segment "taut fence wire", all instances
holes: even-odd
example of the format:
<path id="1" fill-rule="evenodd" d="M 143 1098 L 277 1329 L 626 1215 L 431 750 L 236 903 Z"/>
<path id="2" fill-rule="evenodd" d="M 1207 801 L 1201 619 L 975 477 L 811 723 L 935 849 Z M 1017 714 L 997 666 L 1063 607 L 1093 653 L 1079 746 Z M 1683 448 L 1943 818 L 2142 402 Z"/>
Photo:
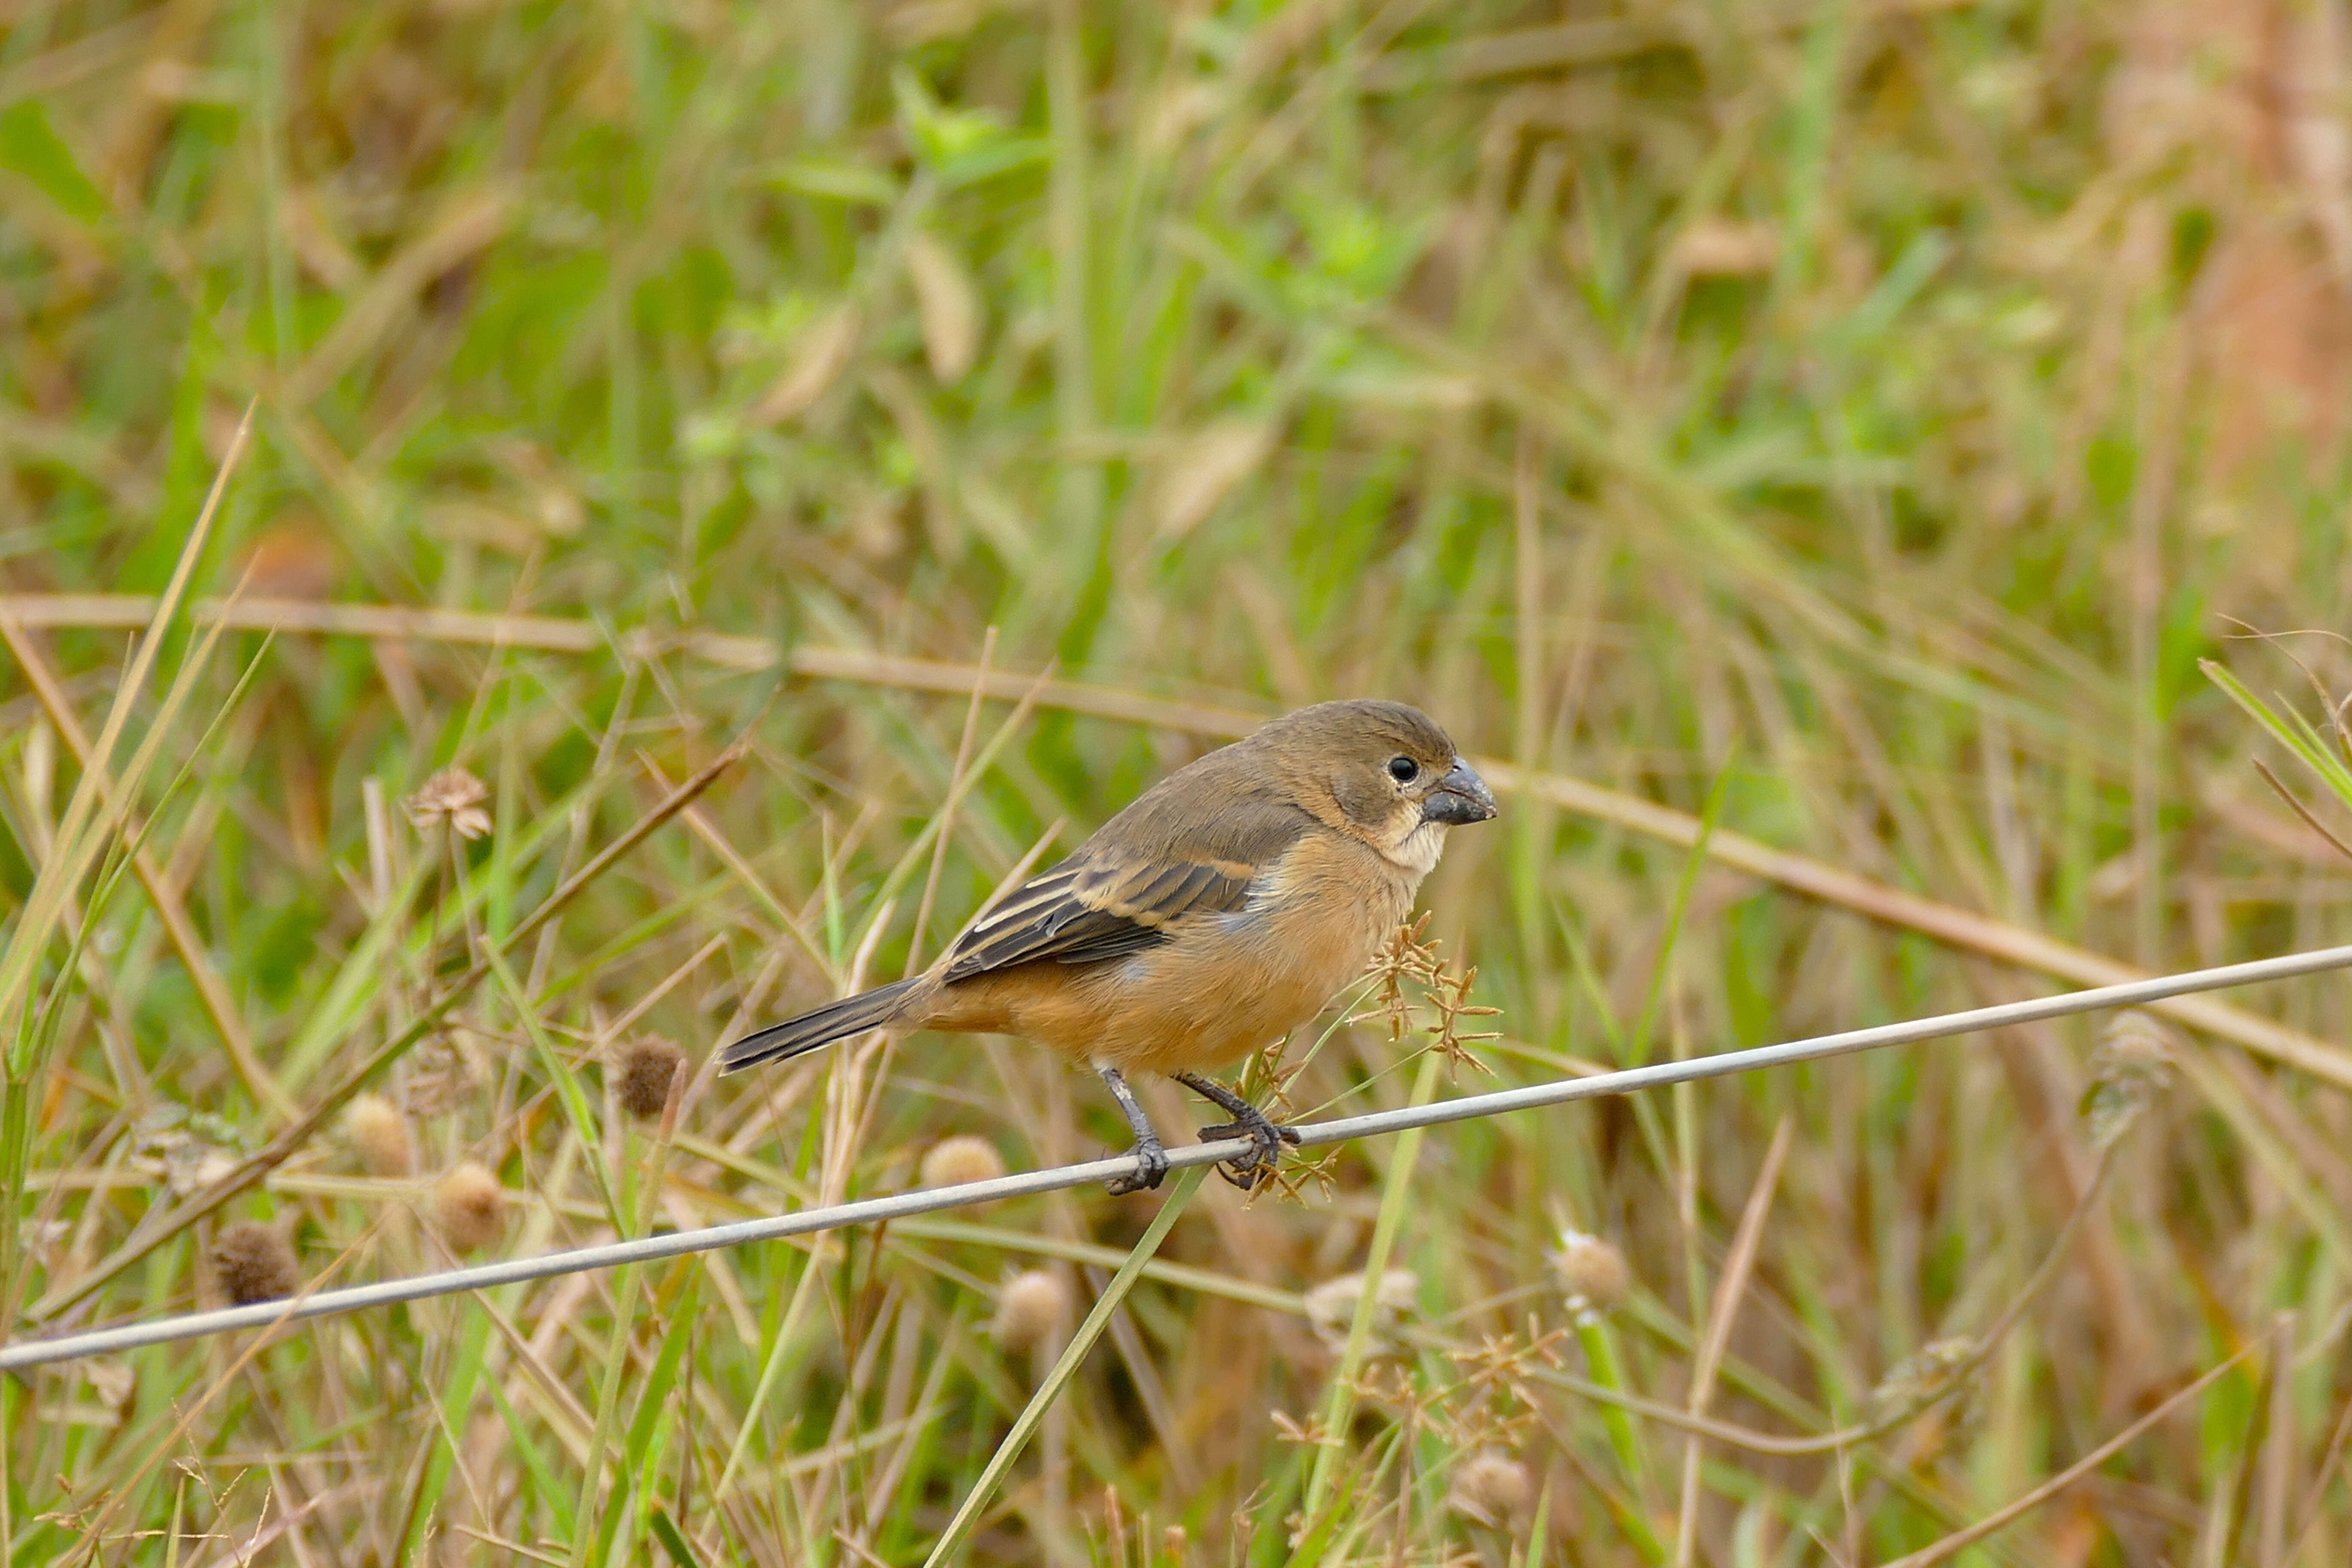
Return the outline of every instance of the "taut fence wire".
<path id="1" fill-rule="evenodd" d="M 452 1270 L 315 1292 L 281 1300 L 163 1317 L 86 1331 L 21 1341 L 0 1347 L 0 1372 L 341 1314 L 376 1307 L 802 1236 L 1101 1183 L 1136 1171 L 1132 1154 L 911 1192 L 740 1222 L 667 1233 Z M 1421 1106 L 1295 1125 L 1301 1145 L 1312 1147 L 1727 1076 L 2263 982 L 2294 978 L 2352 967 L 2352 946 L 2342 946 L 2130 982 L 1772 1045 L 1479 1094 Z M 1175 1147 L 1166 1152 L 1172 1170 L 1204 1165 L 1242 1155 L 1252 1147 L 1244 1138 Z"/>

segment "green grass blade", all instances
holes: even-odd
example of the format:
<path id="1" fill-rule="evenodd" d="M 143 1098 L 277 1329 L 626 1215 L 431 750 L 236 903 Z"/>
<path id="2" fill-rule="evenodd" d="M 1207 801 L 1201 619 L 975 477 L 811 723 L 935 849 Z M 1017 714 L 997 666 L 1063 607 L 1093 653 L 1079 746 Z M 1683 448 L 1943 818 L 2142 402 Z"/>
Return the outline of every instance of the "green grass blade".
<path id="1" fill-rule="evenodd" d="M 2352 808 L 2352 770 L 2303 715 L 2291 709 L 2282 712 L 2252 693 L 2226 668 L 2212 660 L 2202 660 L 2199 668 L 2271 736 L 2305 763 L 2345 805 Z"/>
<path id="2" fill-rule="evenodd" d="M 71 894 L 108 837 L 97 779 L 107 770 L 162 647 L 166 633 L 178 616 L 196 565 L 201 558 L 229 482 L 249 437 L 254 412 L 249 406 L 177 560 L 171 579 L 141 640 L 57 832 L 55 848 L 36 881 L 32 895 L 0 955 L 0 1019 L 14 1026 L 28 1012 L 27 992 L 35 965 L 46 949 Z M 22 1079 L 31 1072 L 30 1040 L 18 1027 L 8 1027 L 6 1066 L 10 1077 Z M 126 811 L 132 780 L 117 778 L 113 800 Z"/>
<path id="3" fill-rule="evenodd" d="M 943 1568 L 961 1548 L 983 1510 L 1048 1410 L 1068 1384 L 1139 1277 L 1200 1187 L 1207 1170 L 1197 1166 L 1178 1173 L 1158 1213 L 1108 1285 L 996 1449 L 925 1561 L 926 1568 Z"/>
<path id="4" fill-rule="evenodd" d="M 1416 1128 L 1401 1134 L 1392 1152 L 1345 1348 L 1331 1373 L 1320 1427 L 1328 1441 L 1318 1447 L 1303 1505 L 1309 1524 L 1319 1521 L 1331 1493 L 1354 1408 L 1353 1384 L 1367 1354 L 1378 1306 L 1379 1280 L 1387 1268 L 1412 1188 L 1423 1130 Z M 1443 1062 L 1434 1050 L 1423 1054 L 1408 1102 L 1413 1106 L 1426 1105 L 1434 1095 Z"/>
<path id="5" fill-rule="evenodd" d="M 656 1509 L 652 1513 L 649 1521 L 649 1530 L 677 1568 L 702 1568 L 699 1560 L 666 1510 Z"/>
<path id="6" fill-rule="evenodd" d="M 577 1534 L 572 1498 L 560 1483 L 554 1469 L 520 1414 L 515 1410 L 497 1378 L 487 1380 L 487 1389 L 506 1425 L 530 1492 L 547 1511 L 559 1532 L 558 1538 L 568 1542 Z"/>

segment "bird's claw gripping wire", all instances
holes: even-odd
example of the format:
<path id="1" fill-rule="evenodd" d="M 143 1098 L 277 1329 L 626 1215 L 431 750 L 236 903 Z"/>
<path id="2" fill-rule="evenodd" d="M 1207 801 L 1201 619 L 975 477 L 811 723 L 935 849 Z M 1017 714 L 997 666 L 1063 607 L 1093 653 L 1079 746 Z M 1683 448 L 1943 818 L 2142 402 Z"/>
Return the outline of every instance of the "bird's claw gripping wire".
<path id="1" fill-rule="evenodd" d="M 1192 1073 L 1179 1073 L 1177 1079 L 1215 1103 L 1235 1119 L 1229 1122 L 1199 1128 L 1199 1136 L 1206 1142 L 1247 1136 L 1255 1145 L 1248 1154 L 1219 1163 L 1219 1174 L 1244 1191 L 1251 1191 L 1275 1173 L 1284 1144 L 1297 1145 L 1301 1142 L 1297 1131 L 1276 1123 L 1239 1095 L 1219 1084 Z"/>
<path id="2" fill-rule="evenodd" d="M 1139 1191 L 1158 1189 L 1170 1168 L 1165 1150 L 1156 1136 L 1147 1135 L 1139 1138 L 1129 1152 L 1137 1160 L 1139 1168 L 1134 1173 L 1114 1177 L 1105 1184 L 1110 1195 L 1124 1195 Z"/>
<path id="3" fill-rule="evenodd" d="M 1240 1136 L 1251 1138 L 1254 1147 L 1248 1154 L 1220 1163 L 1216 1168 L 1222 1177 L 1246 1192 L 1273 1177 L 1284 1144 L 1297 1145 L 1299 1136 L 1294 1130 L 1275 1123 L 1253 1107 L 1244 1117 L 1234 1121 L 1200 1128 L 1199 1134 L 1205 1142 Z"/>

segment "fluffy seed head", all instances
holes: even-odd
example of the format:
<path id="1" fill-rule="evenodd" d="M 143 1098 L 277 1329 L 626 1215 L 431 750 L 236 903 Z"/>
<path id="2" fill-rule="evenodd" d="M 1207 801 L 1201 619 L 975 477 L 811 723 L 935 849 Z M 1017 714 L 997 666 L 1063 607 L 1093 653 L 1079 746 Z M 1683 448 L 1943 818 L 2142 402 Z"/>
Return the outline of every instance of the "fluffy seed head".
<path id="1" fill-rule="evenodd" d="M 2103 1151 L 2120 1140 L 2140 1116 L 2161 1098 L 2168 1083 L 2174 1059 L 2169 1031 L 2159 1019 L 2137 1008 L 2117 1013 L 2103 1030 L 2090 1064 L 2095 1080 L 2081 1107 L 2087 1117 L 2089 1135 L 2094 1145 Z"/>
<path id="2" fill-rule="evenodd" d="M 1499 1450 L 1487 1448 L 1464 1461 L 1454 1468 L 1448 1502 L 1454 1510 L 1484 1524 L 1499 1528 L 1528 1510 L 1533 1500 L 1533 1482 L 1526 1467 Z"/>
<path id="3" fill-rule="evenodd" d="M 389 1100 L 374 1094 L 363 1094 L 352 1099 L 343 1117 L 345 1133 L 364 1167 L 373 1175 L 403 1178 L 414 1173 L 415 1149 L 407 1118 Z"/>
<path id="4" fill-rule="evenodd" d="M 1614 1246 L 1594 1236 L 1572 1230 L 1563 1231 L 1560 1247 L 1550 1259 L 1562 1286 L 1568 1310 L 1580 1323 L 1591 1321 L 1620 1305 L 1631 1295 L 1633 1280 L 1624 1257 Z"/>
<path id="5" fill-rule="evenodd" d="M 2173 1057 L 2170 1028 L 2156 1016 L 2136 1007 L 2117 1012 L 2101 1032 L 2098 1049 L 2094 1058 L 2095 1069 L 2106 1074 L 2160 1074 L 2170 1066 Z"/>
<path id="6" fill-rule="evenodd" d="M 1310 1328 L 1322 1343 L 1336 1353 L 1344 1351 L 1363 1288 L 1363 1274 L 1357 1273 L 1332 1278 L 1308 1291 L 1304 1300 Z M 1394 1353 L 1393 1334 L 1402 1320 L 1418 1306 L 1419 1277 L 1410 1269 L 1395 1268 L 1384 1271 L 1376 1286 L 1368 1351 L 1376 1356 Z"/>
<path id="7" fill-rule="evenodd" d="M 224 1293 L 234 1305 L 247 1305 L 291 1296 L 301 1283 L 289 1241 L 278 1228 L 261 1222 L 247 1220 L 232 1223 L 221 1231 L 212 1249 L 212 1259 Z"/>
<path id="8" fill-rule="evenodd" d="M 504 1190 L 493 1173 L 478 1163 L 467 1161 L 453 1168 L 439 1181 L 434 1195 L 435 1219 L 441 1235 L 454 1251 L 469 1253 L 496 1241 L 503 1226 Z"/>
<path id="9" fill-rule="evenodd" d="M 992 1330 L 1000 1345 L 1012 1350 L 1027 1350 L 1056 1342 L 1065 1331 L 1074 1305 L 1071 1289 L 1060 1275 L 1047 1270 L 1027 1270 L 1014 1276 L 1001 1288 Z"/>
<path id="10" fill-rule="evenodd" d="M 474 839 L 489 834 L 494 824 L 485 804 L 490 795 L 483 782 L 463 767 L 452 766 L 435 773 L 421 789 L 404 802 L 413 823 L 421 829 L 442 827 L 462 838 Z"/>
<path id="11" fill-rule="evenodd" d="M 966 1184 L 1000 1178 L 1006 1173 L 1004 1163 L 996 1147 L 984 1137 L 966 1134 L 946 1138 L 931 1146 L 922 1156 L 919 1173 L 919 1184 L 926 1188 Z"/>
<path id="12" fill-rule="evenodd" d="M 614 1066 L 616 1075 L 615 1092 L 620 1104 L 628 1113 L 642 1118 L 658 1117 L 665 1110 L 675 1074 L 685 1059 L 683 1051 L 674 1043 L 656 1036 L 644 1034 L 625 1043 L 616 1052 Z"/>
<path id="13" fill-rule="evenodd" d="M 1958 1381 L 1976 1359 L 1979 1347 L 1974 1338 L 1959 1334 L 1930 1342 L 1890 1369 L 1870 1395 L 1874 1420 L 1907 1415 L 1962 1386 Z"/>

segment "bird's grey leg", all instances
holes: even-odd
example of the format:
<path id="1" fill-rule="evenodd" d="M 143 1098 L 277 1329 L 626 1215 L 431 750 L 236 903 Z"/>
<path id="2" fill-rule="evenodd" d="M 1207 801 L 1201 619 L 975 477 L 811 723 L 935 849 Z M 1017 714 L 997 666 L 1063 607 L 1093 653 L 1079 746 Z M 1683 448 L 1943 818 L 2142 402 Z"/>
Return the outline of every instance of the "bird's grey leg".
<path id="1" fill-rule="evenodd" d="M 1118 1068 L 1099 1061 L 1094 1065 L 1130 1124 L 1137 1140 L 1131 1152 L 1138 1158 L 1139 1169 L 1134 1174 L 1113 1178 L 1107 1185 L 1112 1195 L 1121 1195 L 1140 1190 L 1159 1188 L 1170 1166 L 1162 1144 L 1145 1110 Z"/>
<path id="2" fill-rule="evenodd" d="M 1213 1102 L 1235 1119 L 1233 1122 L 1198 1129 L 1201 1138 L 1211 1141 L 1235 1136 L 1248 1136 L 1255 1146 L 1251 1154 L 1219 1165 L 1220 1173 L 1245 1191 L 1252 1189 L 1262 1175 L 1270 1175 L 1278 1161 L 1283 1143 L 1298 1144 L 1300 1136 L 1291 1129 L 1278 1125 L 1237 1093 L 1214 1081 L 1189 1071 L 1173 1074 L 1177 1080 Z"/>

